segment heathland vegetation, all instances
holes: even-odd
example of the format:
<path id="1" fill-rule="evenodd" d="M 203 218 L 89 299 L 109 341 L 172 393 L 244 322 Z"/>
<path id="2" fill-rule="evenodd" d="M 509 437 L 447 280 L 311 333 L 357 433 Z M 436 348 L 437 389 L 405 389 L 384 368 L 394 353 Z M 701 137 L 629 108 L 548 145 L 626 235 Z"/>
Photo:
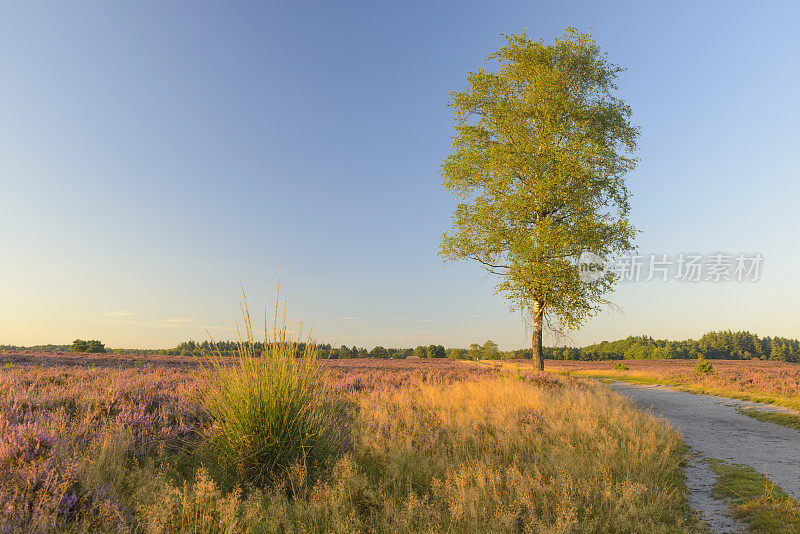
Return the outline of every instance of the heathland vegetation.
<path id="1" fill-rule="evenodd" d="M 165 367 L 153 356 L 148 366 L 120 365 L 105 357 L 96 365 L 39 365 L 7 363 L 0 371 L 0 530 L 7 532 L 52 531 L 178 532 L 395 532 L 399 531 L 500 532 L 684 532 L 694 530 L 680 467 L 685 453 L 679 438 L 667 425 L 598 385 L 532 372 L 506 372 L 496 366 L 444 359 L 319 360 L 316 347 L 308 342 L 298 359 L 298 344 L 281 330 L 269 336 L 268 350 L 257 350 L 251 336 L 237 347 L 239 358 L 206 359 L 203 367 Z"/>
<path id="2" fill-rule="evenodd" d="M 626 360 L 622 366 L 620 361 L 561 361 L 552 363 L 552 371 L 564 375 L 618 380 L 644 384 L 666 384 L 685 391 L 709 394 L 780 405 L 800 411 L 800 367 L 795 363 L 779 361 L 745 360 Z M 510 368 L 530 368 L 525 361 L 517 360 L 513 362 L 497 362 Z M 795 415 L 781 422 L 779 417 L 772 421 L 787 426 L 800 426 Z"/>

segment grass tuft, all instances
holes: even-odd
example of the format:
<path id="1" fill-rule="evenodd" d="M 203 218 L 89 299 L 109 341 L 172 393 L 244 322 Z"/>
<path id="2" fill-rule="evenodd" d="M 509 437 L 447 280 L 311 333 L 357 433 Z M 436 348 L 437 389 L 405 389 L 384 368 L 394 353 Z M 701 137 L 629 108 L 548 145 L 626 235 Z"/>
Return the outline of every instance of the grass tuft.
<path id="1" fill-rule="evenodd" d="M 272 332 L 265 326 L 265 341 L 263 351 L 256 345 L 247 303 L 244 299 L 242 306 L 243 326 L 239 329 L 238 357 L 234 363 L 226 362 L 218 352 L 207 368 L 209 391 L 205 406 L 211 421 L 209 446 L 222 468 L 233 468 L 243 483 L 259 486 L 269 485 L 284 480 L 291 470 L 301 470 L 307 479 L 313 479 L 345 448 L 349 438 L 342 404 L 328 390 L 318 362 L 318 350 L 312 342 L 302 344 L 292 337 L 284 316 L 279 326 L 277 303 Z"/>

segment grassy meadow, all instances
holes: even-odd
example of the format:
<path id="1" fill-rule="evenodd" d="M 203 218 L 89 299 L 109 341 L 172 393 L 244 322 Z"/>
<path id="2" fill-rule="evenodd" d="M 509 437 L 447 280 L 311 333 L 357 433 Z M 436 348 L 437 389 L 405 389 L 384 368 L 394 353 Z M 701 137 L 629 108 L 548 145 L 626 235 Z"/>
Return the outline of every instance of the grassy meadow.
<path id="1" fill-rule="evenodd" d="M 6 532 L 108 531 L 121 532 L 684 532 L 696 529 L 688 508 L 680 465 L 686 452 L 671 428 L 605 389 L 563 376 L 501 370 L 496 367 L 451 360 L 345 360 L 285 359 L 278 348 L 267 355 L 248 355 L 222 364 L 149 360 L 116 361 L 42 354 L 6 358 L 0 375 L 0 530 Z"/>

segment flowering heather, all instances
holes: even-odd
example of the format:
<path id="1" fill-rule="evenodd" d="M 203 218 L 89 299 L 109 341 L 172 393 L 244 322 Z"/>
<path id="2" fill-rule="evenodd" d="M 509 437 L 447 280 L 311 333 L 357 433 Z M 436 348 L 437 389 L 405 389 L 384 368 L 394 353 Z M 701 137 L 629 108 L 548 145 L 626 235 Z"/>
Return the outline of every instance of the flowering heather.
<path id="1" fill-rule="evenodd" d="M 115 368 L 128 367 L 140 367 L 146 365 L 184 369 L 190 367 L 196 367 L 200 362 L 199 358 L 189 356 L 169 355 L 153 355 L 119 354 L 103 353 L 97 354 L 56 351 L 44 351 L 24 349 L 19 351 L 4 353 L 0 354 L 0 362 L 17 366 L 54 366 L 77 367 L 111 367 Z"/>
<path id="2" fill-rule="evenodd" d="M 189 449 L 200 441 L 208 425 L 200 398 L 206 390 L 203 374 L 196 372 L 198 359 L 161 356 L 142 358 L 120 358 L 116 356 L 34 352 L 2 355 L 6 363 L 0 370 L 0 531 L 54 528 L 67 525 L 85 528 L 131 527 L 135 522 L 135 511 L 126 505 L 114 485 L 93 473 L 92 459 L 103 455 L 110 441 L 123 449 L 115 453 L 129 464 Z M 352 393 L 388 387 L 397 388 L 428 383 L 445 384 L 497 373 L 450 361 L 401 362 L 388 360 L 324 361 L 332 391 Z"/>
<path id="3" fill-rule="evenodd" d="M 483 366 L 478 367 L 470 363 L 457 360 L 431 359 L 385 360 L 368 358 L 359 359 L 324 360 L 324 366 L 329 370 L 331 386 L 336 390 L 357 392 L 388 388 L 400 388 L 425 384 L 447 385 L 455 382 L 489 377 L 497 375 L 497 371 L 491 367 Z"/>
<path id="4" fill-rule="evenodd" d="M 625 360 L 629 370 L 613 371 L 614 361 L 585 362 L 581 361 L 556 361 L 548 362 L 548 369 L 555 372 L 564 371 L 588 374 L 598 371 L 609 378 L 627 376 L 633 379 L 657 381 L 694 388 L 712 393 L 729 394 L 742 393 L 744 397 L 761 398 L 800 408 L 800 365 L 792 363 L 756 360 L 714 360 L 712 373 L 701 373 L 696 370 L 697 360 Z"/>
<path id="5" fill-rule="evenodd" d="M 344 397 L 349 410 L 344 451 L 325 473 L 315 477 L 298 462 L 271 485 L 262 488 L 234 481 L 214 463 L 208 447 L 215 423 L 204 408 L 209 388 L 197 360 L 180 362 L 174 358 L 148 357 L 146 363 L 39 353 L 2 356 L 12 364 L 0 367 L 0 532 L 95 531 L 138 532 L 439 531 L 455 524 L 458 531 L 584 530 L 580 528 L 637 531 L 655 523 L 671 531 L 683 531 L 684 498 L 678 479 L 681 450 L 676 436 L 667 428 L 619 399 L 578 381 L 500 365 L 444 360 L 322 360 L 327 394 Z"/>
<path id="6" fill-rule="evenodd" d="M 0 371 L 0 532 L 31 528 L 41 530 L 70 524 L 87 528 L 101 526 L 85 522 L 87 517 L 100 522 L 104 528 L 130 521 L 130 511 L 120 504 L 120 499 L 112 486 L 87 477 L 85 459 L 96 455 L 107 436 L 113 436 L 126 444 L 125 459 L 129 461 L 142 458 L 156 449 L 176 450 L 197 437 L 203 417 L 197 401 L 198 381 L 189 373 L 164 368 L 130 369 L 94 369 L 79 367 L 14 366 Z"/>

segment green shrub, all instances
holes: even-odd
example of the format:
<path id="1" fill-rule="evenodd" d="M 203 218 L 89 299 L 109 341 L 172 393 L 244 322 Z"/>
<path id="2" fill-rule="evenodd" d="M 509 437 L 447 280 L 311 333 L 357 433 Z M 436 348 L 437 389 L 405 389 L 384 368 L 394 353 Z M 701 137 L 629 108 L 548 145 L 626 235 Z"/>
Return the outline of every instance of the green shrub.
<path id="1" fill-rule="evenodd" d="M 238 361 L 229 364 L 222 362 L 220 354 L 212 360 L 206 409 L 211 421 L 208 445 L 224 470 L 234 469 L 244 483 L 262 486 L 284 479 L 288 471 L 301 467 L 310 481 L 341 452 L 349 441 L 348 428 L 342 404 L 327 390 L 318 362 L 318 350 L 313 343 L 305 343 L 297 358 L 298 342 L 287 337 L 286 324 L 277 329 L 277 313 L 271 342 L 262 350 L 256 351 L 249 315 L 245 304 L 243 312 L 247 340 L 238 343 Z"/>
<path id="2" fill-rule="evenodd" d="M 105 353 L 106 351 L 104 344 L 97 340 L 90 340 L 86 341 L 79 339 L 75 339 L 70 347 L 71 352 L 100 353 Z"/>
<path id="3" fill-rule="evenodd" d="M 713 372 L 713 366 L 710 361 L 703 358 L 699 358 L 696 367 L 695 365 L 695 370 L 700 373 L 709 374 Z"/>
<path id="4" fill-rule="evenodd" d="M 625 364 L 621 362 L 617 362 L 614 366 L 614 370 L 625 371 L 629 370 L 629 367 Z"/>

